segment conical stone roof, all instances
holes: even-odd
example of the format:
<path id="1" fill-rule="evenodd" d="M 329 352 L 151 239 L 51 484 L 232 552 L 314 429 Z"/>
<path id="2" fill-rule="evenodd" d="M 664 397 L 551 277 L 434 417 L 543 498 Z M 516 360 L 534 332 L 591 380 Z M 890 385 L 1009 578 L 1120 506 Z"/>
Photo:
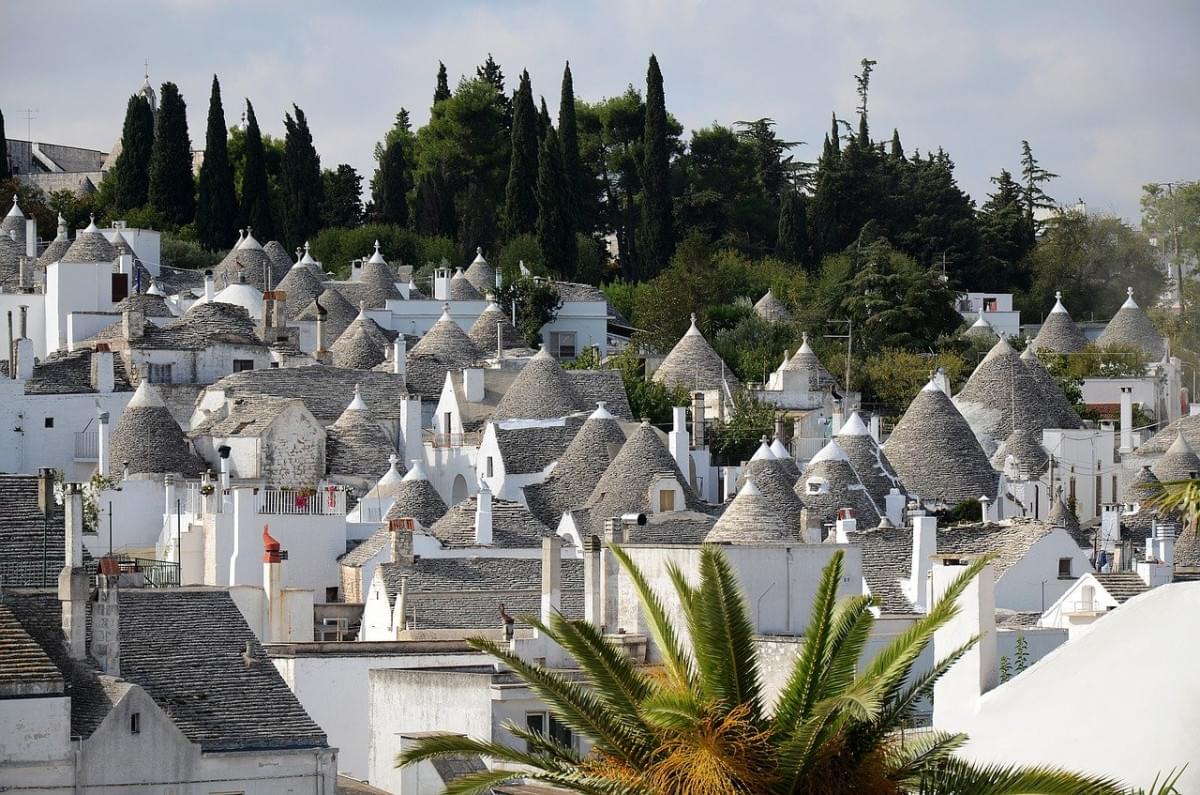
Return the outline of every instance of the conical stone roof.
<path id="1" fill-rule="evenodd" d="M 263 245 L 263 249 L 272 263 L 272 270 L 277 273 L 286 274 L 295 263 L 289 254 L 279 241 L 272 240 Z"/>
<path id="2" fill-rule="evenodd" d="M 963 332 L 963 337 L 977 338 L 991 340 L 995 340 L 998 336 L 991 324 L 987 320 L 982 312 L 976 320 L 968 329 Z"/>
<path id="3" fill-rule="evenodd" d="M 24 247 L 11 238 L 8 234 L 0 233 L 0 281 L 7 285 L 16 285 L 20 280 L 20 261 L 25 253 Z"/>
<path id="4" fill-rule="evenodd" d="M 0 235 L 7 236 L 11 234 L 18 244 L 24 246 L 25 238 L 26 217 L 18 205 L 18 195 L 14 193 L 12 199 L 12 206 L 0 222 Z"/>
<path id="5" fill-rule="evenodd" d="M 332 345 L 346 330 L 357 317 L 359 312 L 341 293 L 334 288 L 326 288 L 316 299 L 303 309 L 296 318 L 299 321 L 316 321 L 318 316 L 317 303 L 326 311 L 325 324 L 325 338 L 327 346 Z"/>
<path id="6" fill-rule="evenodd" d="M 807 379 L 808 391 L 815 392 L 837 387 L 836 381 L 832 375 L 824 366 L 809 344 L 807 332 L 802 335 L 802 343 L 795 353 L 781 368 L 785 372 L 799 373 Z"/>
<path id="7" fill-rule="evenodd" d="M 356 385 L 354 398 L 327 433 L 326 457 L 327 473 L 334 475 L 357 476 L 372 476 L 379 471 L 380 462 L 385 461 L 395 450 L 380 425 L 374 420 Z"/>
<path id="8" fill-rule="evenodd" d="M 1122 502 L 1127 504 L 1142 503 L 1156 494 L 1161 481 L 1153 472 L 1151 467 L 1147 465 L 1142 467 L 1129 482 L 1121 498 Z"/>
<path id="9" fill-rule="evenodd" d="M 1015 427 L 1033 430 L 1059 427 L 1060 413 L 1054 405 L 1043 400 L 1043 388 L 1030 369 L 1006 340 L 1000 338 L 975 369 L 953 402 L 978 436 L 986 438 L 997 444 L 1009 435 Z"/>
<path id="10" fill-rule="evenodd" d="M 314 275 L 323 280 L 326 276 L 320 263 L 311 256 L 310 244 L 306 242 L 303 247 L 302 254 L 297 262 L 308 267 L 313 271 Z"/>
<path id="11" fill-rule="evenodd" d="M 99 230 L 93 219 L 86 228 L 78 233 L 74 241 L 67 249 L 59 261 L 73 263 L 97 263 L 110 262 L 118 258 L 118 252 Z"/>
<path id="12" fill-rule="evenodd" d="M 439 519 L 446 514 L 448 507 L 428 478 L 423 461 L 415 458 L 396 491 L 393 504 L 386 514 L 385 519 L 414 518 L 423 528 L 429 528 Z"/>
<path id="13" fill-rule="evenodd" d="M 1183 480 L 1200 477 L 1200 457 L 1195 453 L 1182 433 L 1178 432 L 1175 440 L 1165 453 L 1151 466 L 1151 470 L 1160 482 L 1165 482 Z"/>
<path id="14" fill-rule="evenodd" d="M 928 501 L 942 501 L 950 506 L 985 495 L 994 498 L 997 492 L 997 476 L 969 425 L 948 397 L 931 381 L 915 397 L 883 447 L 909 494 L 915 494 Z"/>
<path id="15" fill-rule="evenodd" d="M 804 505 L 795 492 L 795 485 L 801 474 L 793 461 L 775 458 L 753 460 L 747 463 L 739 476 L 737 486 L 739 490 L 744 486 L 746 481 L 752 479 L 763 498 L 772 509 L 775 514 L 783 518 L 791 530 L 791 538 L 799 540 L 803 528 L 802 513 Z"/>
<path id="16" fill-rule="evenodd" d="M 130 295 L 115 304 L 113 312 L 122 313 L 126 311 L 141 311 L 145 317 L 150 318 L 154 317 L 165 318 L 174 317 L 163 296 L 159 294 L 147 292 L 147 293 Z"/>
<path id="17" fill-rule="evenodd" d="M 377 241 L 374 255 L 365 262 L 359 279 L 361 299 L 366 302 L 366 307 L 376 309 L 385 307 L 387 300 L 402 298 L 402 295 L 396 287 L 396 276 L 380 252 Z"/>
<path id="18" fill-rule="evenodd" d="M 1071 318 L 1061 300 L 1061 291 L 1056 296 L 1056 303 L 1042 325 L 1038 333 L 1030 344 L 1036 352 L 1046 351 L 1052 353 L 1063 354 L 1074 353 L 1083 349 L 1088 343 L 1086 337 Z"/>
<path id="19" fill-rule="evenodd" d="M 246 282 L 262 291 L 271 290 L 287 271 L 281 270 L 277 271 L 270 257 L 256 239 L 248 231 L 214 269 L 214 276 L 219 284 L 231 285 L 239 282 L 239 274 L 243 274 Z"/>
<path id="20" fill-rule="evenodd" d="M 466 277 L 461 268 L 455 272 L 449 282 L 448 287 L 449 300 L 455 301 L 482 300 L 482 295 Z"/>
<path id="21" fill-rule="evenodd" d="M 468 282 L 482 295 L 496 288 L 496 271 L 483 256 L 481 248 L 477 248 L 477 254 L 466 270 L 464 275 Z"/>
<path id="22" fill-rule="evenodd" d="M 330 347 L 330 352 L 334 366 L 350 369 L 369 370 L 384 361 L 387 357 L 391 347 L 390 341 L 380 326 L 363 311 L 358 316 Z"/>
<path id="23" fill-rule="evenodd" d="M 436 357 L 442 363 L 452 366 L 467 366 L 482 358 L 482 352 L 456 322 L 450 317 L 447 306 L 440 318 L 420 339 L 410 352 L 419 355 Z"/>
<path id="24" fill-rule="evenodd" d="M 283 277 L 276 286 L 276 291 L 283 291 L 285 295 L 285 313 L 288 319 L 294 319 L 317 298 L 321 295 L 324 290 L 322 283 L 313 275 L 310 269 L 302 265 L 297 264 L 289 266 Z"/>
<path id="25" fill-rule="evenodd" d="M 751 476 L 745 483 L 705 537 L 705 543 L 743 544 L 756 544 L 798 540 L 793 525 L 777 513 L 770 501 L 765 498 Z"/>
<path id="26" fill-rule="evenodd" d="M 527 362 L 503 396 L 496 408 L 495 419 L 548 419 L 564 417 L 577 411 L 580 402 L 557 360 L 544 347 Z"/>
<path id="27" fill-rule="evenodd" d="M 1156 361 L 1162 357 L 1166 350 L 1164 338 L 1159 333 L 1149 318 L 1133 299 L 1133 288 L 1129 286 L 1127 299 L 1106 326 L 1095 342 L 1098 347 L 1120 346 L 1138 349 L 1145 353 L 1151 359 Z"/>
<path id="28" fill-rule="evenodd" d="M 791 320 L 792 316 L 785 304 L 774 295 L 772 290 L 768 289 L 767 293 L 760 298 L 754 305 L 754 311 L 759 317 L 772 322 L 786 322 Z"/>
<path id="29" fill-rule="evenodd" d="M 67 224 L 60 212 L 58 219 L 57 235 L 37 259 L 38 265 L 44 268 L 51 263 L 60 261 L 69 249 L 71 244 L 68 235 Z"/>
<path id="30" fill-rule="evenodd" d="M 120 473 L 125 470 L 127 461 L 129 475 L 174 473 L 189 477 L 198 477 L 206 468 L 203 461 L 195 454 L 181 427 L 177 424 L 157 390 L 147 380 L 142 380 L 110 436 L 109 465 L 111 473 Z"/>
<path id="31" fill-rule="evenodd" d="M 1038 393 L 1043 415 L 1055 417 L 1056 424 L 1047 427 L 1066 429 L 1076 429 L 1082 426 L 1080 418 L 1055 379 L 1037 357 L 1034 352 L 1031 343 L 1019 357 L 1027 368 L 1038 388 Z"/>
<path id="32" fill-rule="evenodd" d="M 548 527 L 556 527 L 564 512 L 583 505 L 625 441 L 625 436 L 617 420 L 601 402 L 580 428 L 544 482 L 524 487 L 526 502 L 533 514 Z"/>
<path id="33" fill-rule="evenodd" d="M 649 489 L 653 482 L 661 477 L 674 477 L 683 490 L 685 505 L 676 508 L 704 512 L 707 508 L 695 493 L 665 446 L 648 422 L 643 422 L 629 437 L 596 485 L 585 505 L 595 526 L 601 528 L 605 519 L 627 513 L 651 513 Z"/>
<path id="34" fill-rule="evenodd" d="M 1035 479 L 1047 470 L 1049 456 L 1041 443 L 1042 433 L 1038 430 L 1017 428 L 1013 430 L 998 447 L 991 458 L 992 466 L 999 471 L 1004 470 L 1008 457 L 1012 456 L 1017 469 L 1031 479 Z"/>
<path id="35" fill-rule="evenodd" d="M 118 228 L 110 242 L 119 255 L 128 256 L 137 256 L 132 247 L 125 238 Z"/>
<path id="36" fill-rule="evenodd" d="M 501 332 L 505 349 L 526 347 L 526 342 L 499 306 L 494 301 L 489 303 L 472 326 L 468 334 L 470 338 L 481 351 L 495 351 L 497 344 L 497 323 L 501 323 Z"/>
<path id="37" fill-rule="evenodd" d="M 859 529 L 875 527 L 879 520 L 879 512 L 850 464 L 849 458 L 836 440 L 832 440 L 809 461 L 795 487 L 796 494 L 804 505 L 806 527 L 819 527 L 835 521 L 839 508 L 853 508 Z"/>
<path id="38" fill-rule="evenodd" d="M 360 502 L 366 502 L 373 499 L 381 500 L 394 498 L 398 493 L 406 471 L 403 463 L 394 452 L 389 455 L 387 462 L 387 469 L 373 487 L 365 494 Z"/>
<path id="39" fill-rule="evenodd" d="M 681 386 L 691 391 L 699 390 L 706 391 L 717 390 L 724 391 L 723 381 L 731 390 L 737 387 L 739 381 L 705 339 L 698 329 L 693 315 L 689 329 L 672 349 L 652 376 L 653 380 L 672 388 Z"/>
<path id="40" fill-rule="evenodd" d="M 886 511 L 886 498 L 892 488 L 898 488 L 901 494 L 905 494 L 905 488 L 883 449 L 873 438 L 858 412 L 851 412 L 850 418 L 843 424 L 836 437 L 837 442 L 847 457 L 856 475 L 867 491 L 880 515 Z"/>

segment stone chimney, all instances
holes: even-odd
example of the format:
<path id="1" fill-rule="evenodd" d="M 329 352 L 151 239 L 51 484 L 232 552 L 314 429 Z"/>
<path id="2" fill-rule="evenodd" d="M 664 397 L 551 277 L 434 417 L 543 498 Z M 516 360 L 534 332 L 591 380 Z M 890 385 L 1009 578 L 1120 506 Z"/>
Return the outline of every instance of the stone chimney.
<path id="1" fill-rule="evenodd" d="M 934 659 L 944 659 L 978 635 L 979 641 L 937 681 L 934 687 L 934 725 L 938 730 L 953 732 L 968 730 L 982 695 L 998 685 L 998 665 L 995 624 L 994 569 L 989 563 L 964 590 L 958 601 L 959 613 L 934 635 Z M 934 603 L 972 561 L 960 556 L 935 556 L 932 567 L 930 603 Z"/>
<path id="2" fill-rule="evenodd" d="M 144 328 L 145 318 L 144 313 L 138 310 L 125 310 L 122 314 L 122 336 L 126 341 L 140 340 L 144 334 Z"/>
<path id="3" fill-rule="evenodd" d="M 588 535 L 583 540 L 584 582 L 584 620 L 598 628 L 603 626 L 601 587 L 603 557 L 603 548 L 600 538 L 595 535 Z"/>
<path id="4" fill-rule="evenodd" d="M 275 290 L 271 292 L 273 299 L 273 327 L 280 330 L 286 326 L 286 299 L 287 295 L 286 291 Z"/>
<path id="5" fill-rule="evenodd" d="M 88 578 L 82 563 L 82 551 L 83 509 L 81 484 L 68 482 L 65 486 L 65 534 L 64 565 L 58 576 L 58 594 L 60 602 L 61 626 L 68 653 L 73 660 L 84 660 L 87 655 L 86 637 L 87 607 L 89 595 Z M 48 517 L 52 511 L 54 470 L 42 467 L 39 471 L 39 503 L 43 517 Z"/>
<path id="6" fill-rule="evenodd" d="M 699 390 L 692 395 L 692 425 L 693 423 L 691 444 L 696 450 L 705 447 L 705 416 L 704 393 Z"/>
<path id="7" fill-rule="evenodd" d="M 540 617 L 542 622 L 548 624 L 553 613 L 561 611 L 561 538 L 555 534 L 542 539 L 542 572 L 541 605 Z"/>
<path id="8" fill-rule="evenodd" d="M 120 607 L 119 570 L 114 559 L 107 557 L 101 558 L 97 593 L 92 610 L 92 639 L 90 652 L 103 672 L 116 677 L 120 677 Z"/>
<path id="9" fill-rule="evenodd" d="M 94 390 L 100 394 L 111 394 L 115 388 L 115 374 L 113 354 L 108 343 L 100 342 L 96 346 L 90 358 L 90 382 Z"/>
<path id="10" fill-rule="evenodd" d="M 15 344 L 16 362 L 16 377 L 21 380 L 28 380 L 32 377 L 35 363 L 35 359 L 33 347 L 33 341 L 27 338 L 22 338 L 17 340 Z"/>
<path id="11" fill-rule="evenodd" d="M 390 563 L 410 563 L 414 561 L 413 544 L 413 532 L 415 528 L 415 521 L 411 518 L 397 518 L 389 521 L 390 543 Z"/>
<path id="12" fill-rule="evenodd" d="M 263 292 L 262 315 L 261 319 L 262 337 L 267 338 L 274 325 L 274 306 L 275 300 L 273 291 Z"/>
<path id="13" fill-rule="evenodd" d="M 270 535 L 268 525 L 264 525 L 262 536 L 264 549 L 263 560 L 263 584 L 267 605 L 266 624 L 264 638 L 266 642 L 283 642 L 287 636 L 284 617 L 282 594 L 282 564 L 283 556 L 279 542 Z"/>
<path id="14" fill-rule="evenodd" d="M 493 529 L 492 494 L 487 484 L 483 482 L 478 492 L 475 519 L 475 545 L 480 546 L 489 546 L 493 544 Z"/>
<path id="15" fill-rule="evenodd" d="M 330 359 L 330 355 L 326 347 L 326 341 L 325 337 L 326 333 L 325 325 L 327 316 L 327 309 L 321 305 L 318 297 L 315 301 L 317 317 L 316 322 L 316 341 L 314 353 L 314 358 L 319 362 L 324 363 L 328 363 Z"/>

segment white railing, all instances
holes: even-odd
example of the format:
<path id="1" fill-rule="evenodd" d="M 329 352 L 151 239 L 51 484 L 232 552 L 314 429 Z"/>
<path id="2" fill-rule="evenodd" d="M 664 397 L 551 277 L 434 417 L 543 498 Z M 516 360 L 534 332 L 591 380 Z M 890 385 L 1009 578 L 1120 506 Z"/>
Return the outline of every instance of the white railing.
<path id="1" fill-rule="evenodd" d="M 98 461 L 99 446 L 98 433 L 93 430 L 87 430 L 74 433 L 74 461 L 79 462 L 93 462 Z"/>
<path id="2" fill-rule="evenodd" d="M 793 455 L 799 462 L 805 462 L 813 457 L 829 442 L 829 438 L 823 437 L 796 437 L 791 440 L 790 447 Z"/>
<path id="3" fill-rule="evenodd" d="M 346 512 L 346 487 L 330 485 L 312 489 L 259 489 L 256 498 L 256 509 L 258 514 L 273 515 L 333 515 L 344 516 Z"/>
<path id="4" fill-rule="evenodd" d="M 200 517 L 211 514 L 218 514 L 223 512 L 224 496 L 217 484 L 211 483 L 206 487 L 200 482 L 188 482 L 186 486 L 186 493 L 184 501 L 184 510 L 195 517 Z M 208 494 L 203 493 L 203 490 L 210 490 Z"/>

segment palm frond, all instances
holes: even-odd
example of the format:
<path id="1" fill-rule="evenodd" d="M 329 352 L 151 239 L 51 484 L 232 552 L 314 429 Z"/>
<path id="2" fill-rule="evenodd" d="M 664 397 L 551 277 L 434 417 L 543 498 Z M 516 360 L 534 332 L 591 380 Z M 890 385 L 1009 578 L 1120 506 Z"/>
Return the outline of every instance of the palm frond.
<path id="1" fill-rule="evenodd" d="M 1183 516 L 1189 530 L 1195 533 L 1200 515 L 1200 478 L 1190 480 L 1167 481 L 1154 485 L 1154 492 L 1145 502 L 1145 507 L 1161 511 L 1166 514 L 1173 514 Z"/>
<path id="2" fill-rule="evenodd" d="M 673 732 L 684 732 L 695 726 L 697 722 L 703 719 L 705 711 L 702 705 L 696 701 L 691 691 L 680 691 L 663 689 L 647 697 L 641 705 L 642 717 L 645 722 L 656 729 Z"/>
<path id="3" fill-rule="evenodd" d="M 538 755 L 527 753 L 510 746 L 495 742 L 480 740 L 460 735 L 447 734 L 424 737 L 408 750 L 397 754 L 395 761 L 396 766 L 400 767 L 426 760 L 450 756 L 477 755 L 516 765 L 521 765 L 536 769 L 542 769 L 544 760 Z"/>
<path id="4" fill-rule="evenodd" d="M 966 734 L 935 731 L 923 734 L 913 739 L 894 744 L 889 755 L 892 767 L 891 776 L 895 782 L 912 786 L 920 784 L 921 775 L 929 768 L 946 760 L 968 740 Z"/>
<path id="5" fill-rule="evenodd" d="M 812 764 L 820 748 L 840 733 L 847 720 L 871 720 L 878 712 L 879 706 L 877 683 L 859 678 L 850 688 L 835 696 L 819 701 L 814 704 L 805 720 L 791 727 L 778 744 L 778 763 L 779 777 L 783 792 L 793 792 Z"/>
<path id="6" fill-rule="evenodd" d="M 874 617 L 869 610 L 870 598 L 865 596 L 852 596 L 839 601 L 832 620 L 826 659 L 823 664 L 825 670 L 819 686 L 817 698 L 825 698 L 833 696 L 845 690 L 854 679 L 864 649 L 874 625 Z"/>
<path id="7" fill-rule="evenodd" d="M 505 784 L 513 784 L 525 777 L 521 772 L 509 770 L 486 769 L 481 771 L 466 774 L 457 777 L 446 783 L 444 791 L 445 795 L 492 795 L 494 787 Z"/>
<path id="8" fill-rule="evenodd" d="M 991 765 L 977 766 L 956 757 L 949 757 L 927 770 L 921 780 L 918 791 L 932 795 L 1119 795 L 1127 790 L 1116 780 L 1108 777 L 1088 776 L 1046 766 Z"/>
<path id="9" fill-rule="evenodd" d="M 691 688 L 691 671 L 689 662 L 683 651 L 674 628 L 661 601 L 647 582 L 644 575 L 630 559 L 625 551 L 615 544 L 612 552 L 632 582 L 636 591 L 651 634 L 666 663 L 667 670 L 679 688 Z"/>

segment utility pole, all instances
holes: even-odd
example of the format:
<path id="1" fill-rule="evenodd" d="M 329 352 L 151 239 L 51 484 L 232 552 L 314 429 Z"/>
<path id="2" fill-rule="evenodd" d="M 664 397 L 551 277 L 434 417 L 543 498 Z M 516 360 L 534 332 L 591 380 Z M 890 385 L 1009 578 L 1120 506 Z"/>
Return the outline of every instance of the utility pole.
<path id="1" fill-rule="evenodd" d="M 846 334 L 837 335 L 831 334 L 824 335 L 826 339 L 845 339 L 847 346 L 844 381 L 842 387 L 847 394 L 850 390 L 851 366 L 852 356 L 853 334 L 853 318 L 844 320 L 828 320 L 827 322 L 831 323 L 846 324 L 847 328 Z M 848 410 L 850 406 L 844 406 Z"/>
<path id="2" fill-rule="evenodd" d="M 32 119 L 40 112 L 37 108 L 28 108 L 23 111 L 27 125 L 27 140 L 29 141 L 31 148 L 31 158 L 32 156 L 32 150 L 31 123 Z"/>

